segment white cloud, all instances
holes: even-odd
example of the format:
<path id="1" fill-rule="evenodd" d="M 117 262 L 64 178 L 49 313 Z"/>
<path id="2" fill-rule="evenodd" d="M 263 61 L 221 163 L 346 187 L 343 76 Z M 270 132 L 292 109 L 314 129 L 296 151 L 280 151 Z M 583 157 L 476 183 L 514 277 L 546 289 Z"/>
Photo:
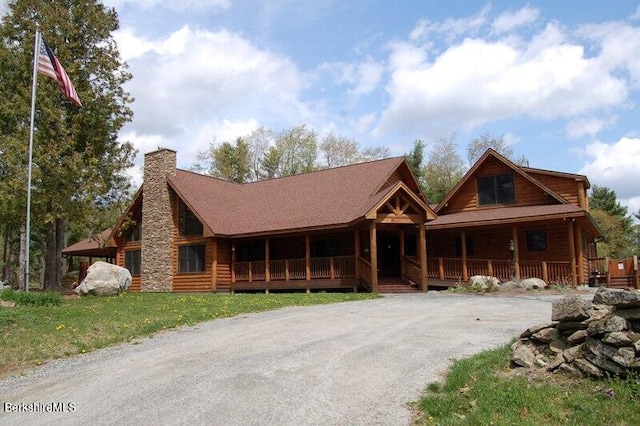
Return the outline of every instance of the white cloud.
<path id="1" fill-rule="evenodd" d="M 627 82 L 599 57 L 586 57 L 583 46 L 566 42 L 559 26 L 552 24 L 531 39 L 530 43 L 514 43 L 512 38 L 493 41 L 470 37 L 460 43 L 452 45 L 431 62 L 427 60 L 425 49 L 408 42 L 398 42 L 391 46 L 392 51 L 389 62 L 391 80 L 387 87 L 390 101 L 376 130 L 376 134 L 387 134 L 409 129 L 436 129 L 441 133 L 458 129 L 460 125 L 469 129 L 488 121 L 525 116 L 546 120 L 583 115 L 620 106 L 628 97 Z"/>
<path id="2" fill-rule="evenodd" d="M 570 120 L 566 127 L 566 131 L 569 137 L 574 138 L 580 138 L 586 136 L 594 136 L 605 128 L 608 123 L 603 119 L 592 117 L 577 117 Z"/>
<path id="3" fill-rule="evenodd" d="M 488 15 L 491 9 L 491 5 L 487 5 L 478 13 L 468 18 L 448 19 L 441 22 L 434 22 L 424 19 L 420 20 L 416 26 L 409 35 L 409 39 L 413 41 L 420 41 L 432 35 L 442 35 L 448 40 L 452 40 L 459 36 L 476 33 L 486 24 Z"/>
<path id="4" fill-rule="evenodd" d="M 359 62 L 354 62 L 322 63 L 318 68 L 318 73 L 329 73 L 335 80 L 339 84 L 349 85 L 348 94 L 355 97 L 368 94 L 375 90 L 379 86 L 384 70 L 384 65 L 376 61 L 370 57 L 366 57 L 365 59 Z"/>
<path id="5" fill-rule="evenodd" d="M 595 41 L 600 46 L 600 51 L 596 59 L 602 68 L 610 70 L 621 69 L 626 69 L 630 73 L 632 81 L 636 88 L 640 88 L 640 57 L 638 53 L 640 50 L 640 28 L 632 26 L 623 22 L 607 22 L 609 23 L 586 25 L 581 27 L 578 33 L 587 39 Z"/>
<path id="6" fill-rule="evenodd" d="M 514 12 L 508 11 L 501 14 L 493 21 L 492 26 L 493 31 L 497 33 L 503 33 L 511 31 L 521 26 L 533 23 L 538 19 L 540 12 L 538 9 L 527 6 Z"/>
<path id="7" fill-rule="evenodd" d="M 635 11 L 629 18 L 631 20 L 636 20 L 640 19 L 640 6 L 639 4 Z"/>
<path id="8" fill-rule="evenodd" d="M 113 37 L 117 44 L 121 57 L 123 61 L 128 61 L 129 59 L 137 57 L 147 52 L 151 51 L 154 47 L 153 43 L 141 37 L 136 35 L 132 29 L 119 29 L 113 33 Z"/>
<path id="9" fill-rule="evenodd" d="M 351 121 L 350 124 L 356 131 L 360 133 L 364 133 L 368 132 L 371 128 L 371 126 L 375 123 L 376 117 L 375 113 L 371 113 L 356 118 L 356 119 Z"/>
<path id="10" fill-rule="evenodd" d="M 128 124 L 125 130 L 140 135 L 159 135 L 165 138 L 191 144 L 193 140 L 185 140 L 201 122 L 214 121 L 223 117 L 232 122 L 245 122 L 256 116 L 292 119 L 308 112 L 298 100 L 298 95 L 303 86 L 302 78 L 297 68 L 288 58 L 261 49 L 239 36 L 226 31 L 212 32 L 186 26 L 160 40 L 146 40 L 138 38 L 133 32 L 125 30 L 120 33 L 120 39 L 132 48 L 126 48 L 133 79 L 126 87 L 135 98 L 133 123 Z"/>
<path id="11" fill-rule="evenodd" d="M 609 144 L 598 141 L 586 146 L 584 153 L 588 160 L 578 173 L 587 175 L 591 183 L 600 186 L 604 186 L 615 190 L 619 199 L 634 199 L 640 196 L 640 167 L 638 167 L 638 159 L 640 159 L 640 138 L 633 138 L 623 137 L 619 141 Z"/>
<path id="12" fill-rule="evenodd" d="M 630 198 L 626 199 L 618 199 L 622 205 L 627 207 L 629 214 L 636 223 L 640 222 L 634 215 L 640 213 L 640 196 Z"/>

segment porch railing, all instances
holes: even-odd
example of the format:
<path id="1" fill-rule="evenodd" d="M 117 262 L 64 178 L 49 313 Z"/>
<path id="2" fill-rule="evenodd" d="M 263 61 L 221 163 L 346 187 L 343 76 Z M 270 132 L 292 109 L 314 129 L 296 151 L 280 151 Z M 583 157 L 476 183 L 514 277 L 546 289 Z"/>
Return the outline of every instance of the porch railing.
<path id="1" fill-rule="evenodd" d="M 554 261 L 520 261 L 514 264 L 509 260 L 475 259 L 467 259 L 465 265 L 461 258 L 429 258 L 427 262 L 428 270 L 427 277 L 443 280 L 458 280 L 465 279 L 464 269 L 466 268 L 466 278 L 476 275 L 486 275 L 496 277 L 502 281 L 508 281 L 513 275 L 522 278 L 540 278 L 550 283 L 565 284 L 571 283 L 572 279 L 570 262 Z"/>
<path id="2" fill-rule="evenodd" d="M 407 256 L 403 256 L 402 261 L 403 264 L 402 269 L 404 273 L 404 277 L 414 282 L 415 284 L 420 285 L 421 281 L 421 269 L 420 264 L 418 260 Z"/>
<path id="3" fill-rule="evenodd" d="M 356 256 L 335 256 L 333 257 L 311 258 L 309 262 L 310 279 L 327 279 L 356 278 L 355 268 Z M 268 272 L 269 281 L 278 281 L 303 280 L 307 279 L 307 264 L 306 259 L 301 259 L 270 260 Z M 235 281 L 246 281 L 250 282 L 267 280 L 266 261 L 251 261 L 249 262 L 235 262 L 234 267 L 235 277 Z"/>

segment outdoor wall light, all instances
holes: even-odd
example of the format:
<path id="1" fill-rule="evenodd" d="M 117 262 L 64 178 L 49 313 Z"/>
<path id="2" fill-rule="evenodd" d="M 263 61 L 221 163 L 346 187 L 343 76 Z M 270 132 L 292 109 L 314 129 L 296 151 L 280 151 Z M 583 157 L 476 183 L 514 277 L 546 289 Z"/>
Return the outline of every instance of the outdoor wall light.
<path id="1" fill-rule="evenodd" d="M 508 246 L 509 251 L 514 252 L 515 250 L 515 244 L 513 240 L 510 240 Z"/>

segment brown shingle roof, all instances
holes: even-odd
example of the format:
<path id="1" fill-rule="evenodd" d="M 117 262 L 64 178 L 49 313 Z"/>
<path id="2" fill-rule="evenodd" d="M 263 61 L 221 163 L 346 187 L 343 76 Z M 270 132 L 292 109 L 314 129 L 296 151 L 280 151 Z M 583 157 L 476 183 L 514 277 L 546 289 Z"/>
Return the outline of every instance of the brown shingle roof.
<path id="1" fill-rule="evenodd" d="M 115 257 L 116 246 L 110 243 L 111 228 L 108 228 L 100 233 L 78 242 L 63 249 L 62 254 L 72 256 Z"/>
<path id="2" fill-rule="evenodd" d="M 526 220 L 545 220 L 554 218 L 587 216 L 587 212 L 583 209 L 577 206 L 570 204 L 558 204 L 554 205 L 524 206 L 481 209 L 455 213 L 440 216 L 436 219 L 426 224 L 427 229 L 438 229 L 473 226 L 519 222 Z"/>
<path id="3" fill-rule="evenodd" d="M 175 176 L 168 177 L 169 184 L 211 230 L 217 235 L 246 235 L 287 231 L 301 229 L 344 226 L 360 219 L 393 188 L 389 187 L 376 191 L 403 163 L 403 157 L 387 159 L 319 171 L 315 172 L 240 185 L 178 169 Z"/>

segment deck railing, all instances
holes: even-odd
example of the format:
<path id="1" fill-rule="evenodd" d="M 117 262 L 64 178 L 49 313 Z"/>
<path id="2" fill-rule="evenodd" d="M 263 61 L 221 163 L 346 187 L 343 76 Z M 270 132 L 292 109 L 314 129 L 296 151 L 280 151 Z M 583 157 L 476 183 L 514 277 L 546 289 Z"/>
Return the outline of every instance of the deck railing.
<path id="1" fill-rule="evenodd" d="M 421 269 L 420 264 L 418 260 L 407 256 L 403 256 L 402 260 L 402 264 L 403 264 L 402 268 L 404 272 L 404 277 L 412 281 L 419 286 L 421 282 Z"/>
<path id="2" fill-rule="evenodd" d="M 564 284 L 571 283 L 572 279 L 570 262 L 554 261 L 521 261 L 514 263 L 509 260 L 475 259 L 467 259 L 465 265 L 461 258 L 429 258 L 427 262 L 427 277 L 443 280 L 460 280 L 465 279 L 465 268 L 467 278 L 476 275 L 484 275 L 496 277 L 502 281 L 506 281 L 515 276 L 522 278 L 540 278 L 549 283 Z"/>
<path id="3" fill-rule="evenodd" d="M 266 281 L 268 276 L 270 281 L 278 281 L 303 280 L 307 279 L 307 268 L 306 259 L 297 259 L 270 260 L 267 275 L 266 261 L 235 262 L 234 267 L 235 277 L 235 281 L 246 281 L 250 282 L 257 281 Z M 324 279 L 355 278 L 355 256 L 335 256 L 333 257 L 311 258 L 309 262 L 310 279 Z"/>

